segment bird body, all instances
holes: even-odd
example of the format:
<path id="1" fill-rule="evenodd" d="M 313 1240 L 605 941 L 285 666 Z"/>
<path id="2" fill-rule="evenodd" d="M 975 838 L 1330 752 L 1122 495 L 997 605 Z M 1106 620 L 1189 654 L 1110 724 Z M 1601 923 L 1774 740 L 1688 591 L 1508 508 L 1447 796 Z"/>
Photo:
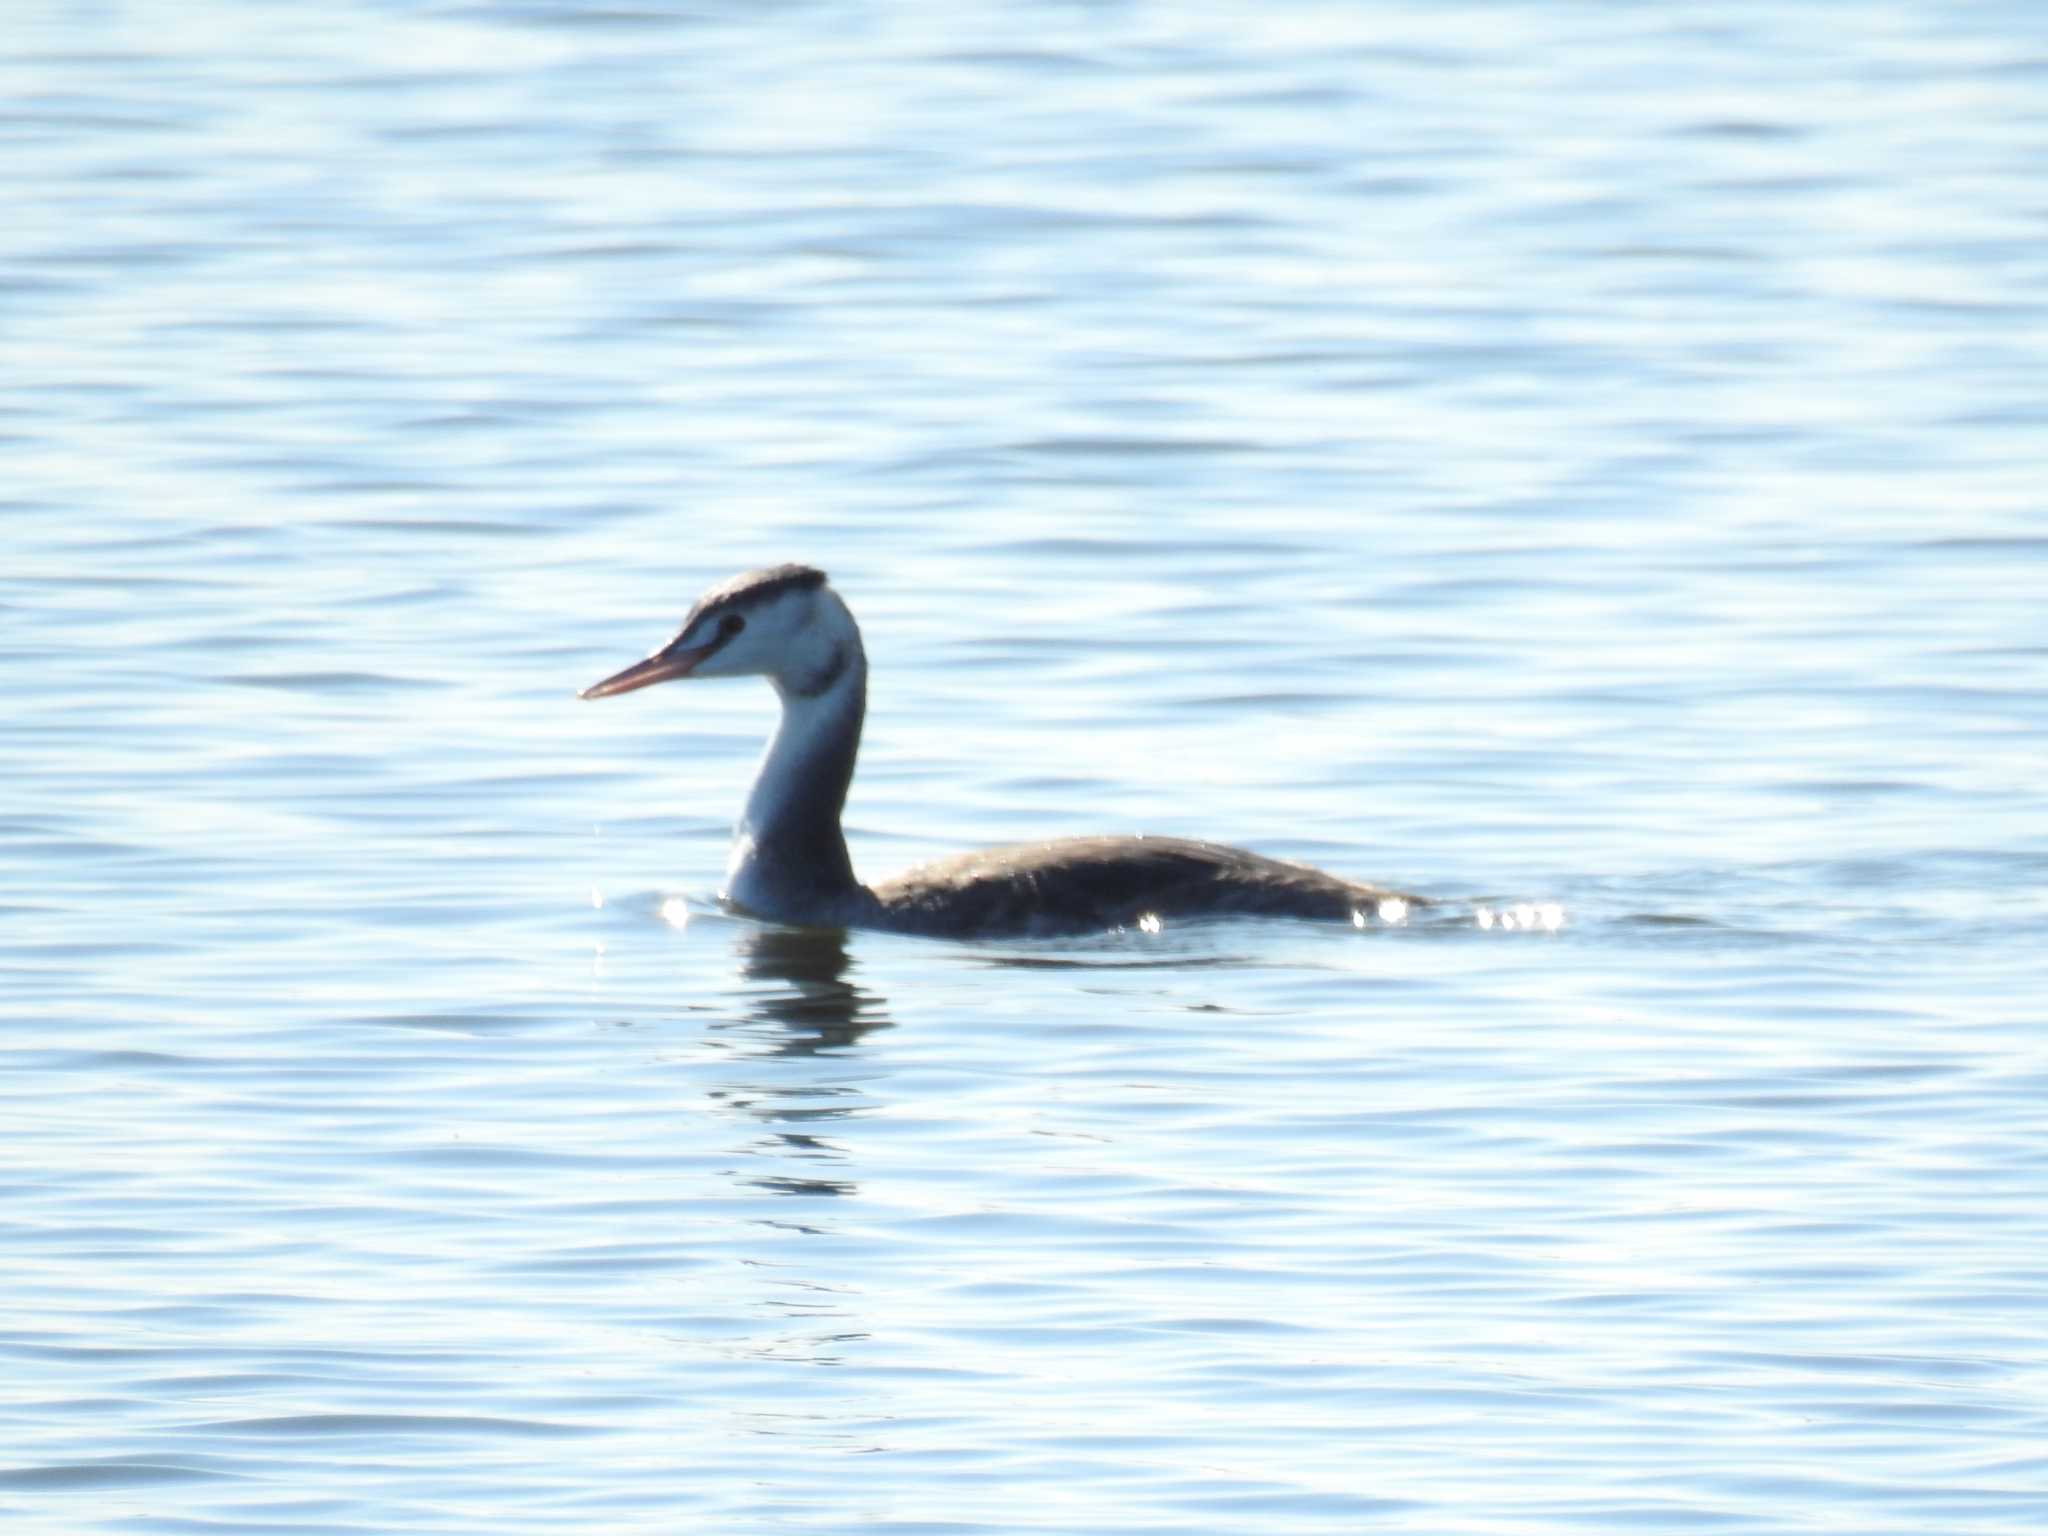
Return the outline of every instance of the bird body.
<path id="1" fill-rule="evenodd" d="M 1154 836 L 1085 836 L 992 848 L 924 865 L 869 887 L 856 880 L 840 823 L 865 717 L 867 662 L 857 623 L 820 570 L 784 564 L 743 574 L 709 591 L 693 606 L 675 638 L 653 654 L 583 691 L 584 698 L 602 698 L 673 679 L 762 674 L 777 691 L 782 709 L 735 832 L 722 895 L 731 905 L 763 918 L 797 925 L 868 928 L 959 938 L 1071 934 L 1225 916 L 1279 916 L 1351 922 L 1394 921 L 1422 899 L 1224 845 Z"/>

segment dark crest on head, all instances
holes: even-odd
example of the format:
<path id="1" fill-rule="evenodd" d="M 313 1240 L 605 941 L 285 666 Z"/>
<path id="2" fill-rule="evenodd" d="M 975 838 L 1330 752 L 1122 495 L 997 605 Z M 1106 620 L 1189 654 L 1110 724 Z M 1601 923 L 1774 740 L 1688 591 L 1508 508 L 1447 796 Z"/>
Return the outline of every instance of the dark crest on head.
<path id="1" fill-rule="evenodd" d="M 718 607 L 735 607 L 743 609 L 771 600 L 790 590 L 819 588 L 826 582 L 826 574 L 821 570 L 801 564 L 789 563 L 746 572 L 704 594 L 691 609 L 683 624 L 685 630 L 705 611 Z"/>

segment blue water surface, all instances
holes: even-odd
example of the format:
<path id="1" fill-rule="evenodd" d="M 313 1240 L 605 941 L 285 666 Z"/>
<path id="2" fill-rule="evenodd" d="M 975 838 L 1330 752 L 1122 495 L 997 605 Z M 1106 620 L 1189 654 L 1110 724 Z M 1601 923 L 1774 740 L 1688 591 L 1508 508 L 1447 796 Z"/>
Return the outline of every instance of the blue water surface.
<path id="1" fill-rule="evenodd" d="M 0 1523 L 20 1533 L 1510 1533 L 2036 1533 L 2048 1524 L 2048 602 L 2047 14 L 2035 6 L 1261 5 L 28 3 L 0 55 L 0 658 Z M 585 705 L 574 691 L 658 644 L 704 585 L 787 558 L 824 565 L 863 623 L 875 673 L 849 841 L 869 876 L 966 846 L 1088 830 L 1205 835 L 1442 896 L 1434 917 L 1365 931 L 1245 922 L 1006 945 L 777 931 L 717 910 L 725 840 L 774 709 L 765 687 L 700 684 Z"/>

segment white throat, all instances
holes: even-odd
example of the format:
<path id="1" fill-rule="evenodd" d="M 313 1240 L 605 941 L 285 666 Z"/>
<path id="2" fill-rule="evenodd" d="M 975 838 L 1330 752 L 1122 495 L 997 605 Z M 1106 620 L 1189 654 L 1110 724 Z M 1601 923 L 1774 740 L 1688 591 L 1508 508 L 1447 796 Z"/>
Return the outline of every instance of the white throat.
<path id="1" fill-rule="evenodd" d="M 759 765 L 730 849 L 723 895 L 729 900 L 760 915 L 787 922 L 828 924 L 845 921 L 863 893 L 854 879 L 840 820 L 857 753 L 865 705 L 866 663 L 851 623 L 840 647 L 808 676 L 773 678 L 781 705 L 780 718 Z"/>

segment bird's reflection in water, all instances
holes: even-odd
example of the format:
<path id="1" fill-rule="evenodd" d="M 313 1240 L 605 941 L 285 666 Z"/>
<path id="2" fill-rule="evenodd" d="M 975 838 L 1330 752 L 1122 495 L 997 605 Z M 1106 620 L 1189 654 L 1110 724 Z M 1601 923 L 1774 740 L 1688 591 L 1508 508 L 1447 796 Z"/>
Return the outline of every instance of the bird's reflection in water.
<path id="1" fill-rule="evenodd" d="M 851 1046 L 871 1030 L 890 1026 L 882 999 L 848 979 L 852 966 L 842 929 L 763 927 L 748 932 L 739 943 L 740 974 L 750 985 L 750 1023 L 771 1025 L 774 1054 L 812 1054 L 827 1048 Z"/>
<path id="2" fill-rule="evenodd" d="M 747 1002 L 745 1015 L 724 1028 L 744 1034 L 743 1055 L 759 1065 L 713 1094 L 728 1106 L 773 1125 L 773 1133 L 753 1141 L 748 1152 L 780 1166 L 773 1174 L 749 1168 L 740 1177 L 751 1187 L 794 1196 L 842 1196 L 856 1191 L 850 1180 L 818 1176 L 824 1167 L 846 1165 L 846 1149 L 828 1134 L 871 1104 L 860 1073 L 833 1070 L 838 1051 L 855 1045 L 867 1032 L 890 1025 L 882 998 L 848 979 L 853 966 L 842 930 L 767 927 L 749 930 L 739 941 L 738 954 Z M 791 1070 L 767 1070 L 771 1061 L 785 1062 Z"/>

